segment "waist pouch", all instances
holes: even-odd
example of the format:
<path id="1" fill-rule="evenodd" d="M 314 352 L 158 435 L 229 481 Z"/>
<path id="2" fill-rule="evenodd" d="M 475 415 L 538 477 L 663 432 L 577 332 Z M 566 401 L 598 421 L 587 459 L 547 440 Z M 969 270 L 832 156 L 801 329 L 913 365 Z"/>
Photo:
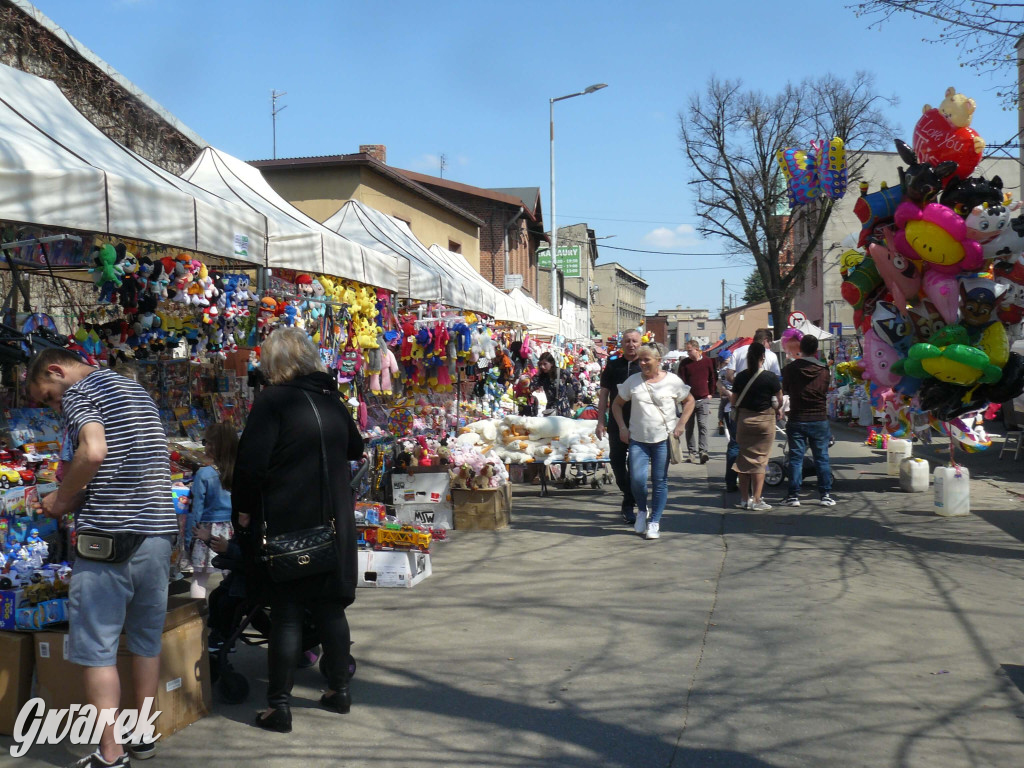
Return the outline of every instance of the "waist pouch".
<path id="1" fill-rule="evenodd" d="M 77 556 L 88 560 L 113 563 L 123 563 L 132 557 L 148 536 L 144 534 L 129 532 L 108 532 L 89 530 L 77 531 L 76 542 L 76 552 Z"/>

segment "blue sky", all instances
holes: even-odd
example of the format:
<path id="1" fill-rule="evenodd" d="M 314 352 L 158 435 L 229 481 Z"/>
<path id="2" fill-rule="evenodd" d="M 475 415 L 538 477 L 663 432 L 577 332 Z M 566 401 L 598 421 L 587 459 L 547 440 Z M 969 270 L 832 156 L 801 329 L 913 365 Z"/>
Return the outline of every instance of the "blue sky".
<path id="1" fill-rule="evenodd" d="M 792 0 L 786 4 L 744 0 L 729 3 L 524 0 L 518 3 L 297 0 L 289 3 L 241 0 L 35 0 L 38 7 L 214 146 L 246 160 L 271 157 L 270 89 L 287 92 L 277 126 L 278 157 L 356 152 L 359 144 L 386 144 L 390 165 L 436 175 L 440 153 L 447 155 L 446 178 L 484 187 L 540 186 L 549 225 L 548 100 L 603 81 L 609 88 L 555 105 L 558 224 L 587 221 L 607 246 L 700 254 L 720 252 L 720 245 L 699 239 L 688 180 L 693 178 L 680 149 L 678 114 L 711 75 L 742 79 L 748 86 L 774 93 L 787 82 L 831 72 L 845 78 L 862 69 L 875 73 L 879 92 L 901 99 L 889 115 L 907 142 L 924 103 L 937 104 L 950 84 L 979 102 L 973 125 L 991 146 L 1007 141 L 1016 131 L 1016 114 L 1000 110 L 991 81 L 959 66 L 955 49 L 920 42 L 937 29 L 931 22 L 905 18 L 876 31 L 835 0 Z M 600 262 L 618 261 L 649 280 L 648 311 L 679 305 L 718 309 L 723 277 L 729 293 L 740 293 L 750 267 L 716 256 L 642 254 L 602 247 Z"/>

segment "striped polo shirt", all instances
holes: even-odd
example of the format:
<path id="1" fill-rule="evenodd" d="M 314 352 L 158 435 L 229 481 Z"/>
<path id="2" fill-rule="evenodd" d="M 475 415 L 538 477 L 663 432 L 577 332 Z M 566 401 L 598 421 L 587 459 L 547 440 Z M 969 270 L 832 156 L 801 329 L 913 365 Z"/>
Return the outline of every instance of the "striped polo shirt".
<path id="1" fill-rule="evenodd" d="M 76 528 L 109 531 L 126 531 L 151 535 L 178 534 L 178 527 L 172 501 L 167 443 L 156 405 L 147 392 L 135 382 L 108 369 L 98 369 L 70 387 L 62 397 L 62 415 L 71 445 L 78 447 L 80 430 L 91 421 L 104 427 L 107 454 L 96 475 L 87 487 L 87 501 L 76 514 Z"/>

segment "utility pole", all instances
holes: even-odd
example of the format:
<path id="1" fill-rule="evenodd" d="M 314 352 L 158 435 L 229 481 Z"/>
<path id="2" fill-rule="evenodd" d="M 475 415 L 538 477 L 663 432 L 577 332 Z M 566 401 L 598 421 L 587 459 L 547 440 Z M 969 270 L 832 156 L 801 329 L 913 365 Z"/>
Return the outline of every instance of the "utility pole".
<path id="1" fill-rule="evenodd" d="M 279 108 L 277 105 L 277 101 L 287 93 L 285 92 L 278 92 L 272 89 L 272 113 L 273 135 L 273 158 L 276 159 L 276 118 L 278 113 L 288 106 L 284 105 Z"/>

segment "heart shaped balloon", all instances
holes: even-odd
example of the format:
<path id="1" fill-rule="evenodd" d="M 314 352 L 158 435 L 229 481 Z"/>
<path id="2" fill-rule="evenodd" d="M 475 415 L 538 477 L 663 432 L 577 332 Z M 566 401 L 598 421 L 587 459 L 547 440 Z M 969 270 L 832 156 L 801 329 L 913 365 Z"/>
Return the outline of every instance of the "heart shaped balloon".
<path id="1" fill-rule="evenodd" d="M 968 178 L 973 172 L 982 158 L 982 151 L 977 149 L 979 134 L 968 126 L 957 127 L 937 109 L 930 109 L 924 113 L 915 126 L 913 138 L 913 149 L 920 161 L 936 165 L 944 161 L 953 161 L 957 163 L 955 175 L 961 178 Z"/>

